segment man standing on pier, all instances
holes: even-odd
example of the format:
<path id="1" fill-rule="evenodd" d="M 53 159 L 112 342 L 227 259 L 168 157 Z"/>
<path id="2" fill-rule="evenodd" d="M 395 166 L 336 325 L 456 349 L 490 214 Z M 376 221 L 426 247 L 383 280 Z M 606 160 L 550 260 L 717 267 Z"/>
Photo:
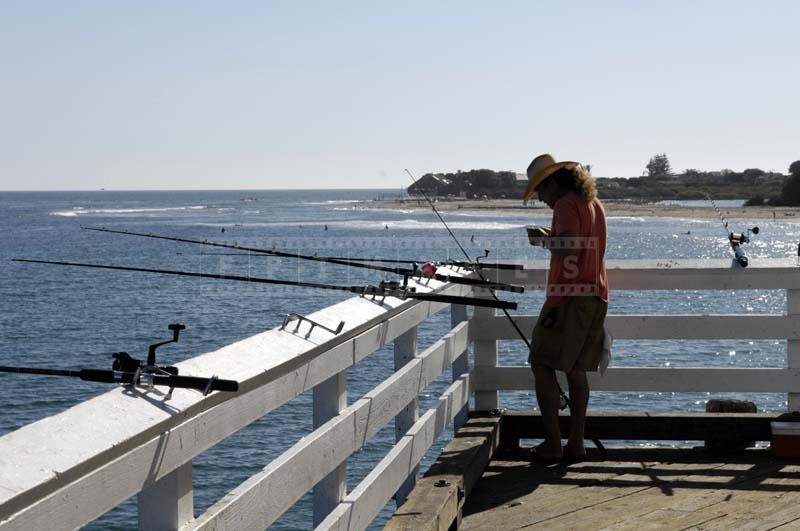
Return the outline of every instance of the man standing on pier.
<path id="1" fill-rule="evenodd" d="M 535 377 L 536 393 L 545 431 L 545 440 L 530 452 L 533 458 L 548 461 L 565 458 L 574 460 L 586 457 L 584 442 L 585 417 L 589 399 L 589 388 L 586 372 L 598 370 L 604 344 L 604 322 L 608 305 L 608 285 L 605 267 L 605 252 L 607 237 L 607 227 L 604 207 L 596 196 L 595 180 L 589 171 L 577 162 L 557 162 L 549 153 L 534 158 L 527 171 L 529 181 L 523 202 L 536 195 L 553 210 L 551 228 L 535 227 L 528 229 L 530 244 L 543 246 L 551 251 L 545 302 L 533 331 L 529 360 Z M 569 387 L 571 423 L 566 447 L 562 448 L 558 417 L 560 399 L 555 370 L 566 372 Z"/>

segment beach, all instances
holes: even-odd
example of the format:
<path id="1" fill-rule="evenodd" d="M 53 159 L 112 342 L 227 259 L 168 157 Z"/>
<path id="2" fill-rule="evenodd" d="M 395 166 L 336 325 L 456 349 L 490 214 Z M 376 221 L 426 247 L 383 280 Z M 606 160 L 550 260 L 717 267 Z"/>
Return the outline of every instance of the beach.
<path id="1" fill-rule="evenodd" d="M 635 217 L 660 217 L 684 219 L 711 219 L 717 217 L 717 213 L 710 203 L 706 205 L 685 205 L 661 204 L 622 200 L 603 200 L 608 217 L 630 216 Z M 439 211 L 453 211 L 491 213 L 513 212 L 517 214 L 527 211 L 539 214 L 550 209 L 541 202 L 533 202 L 526 207 L 517 199 L 440 199 L 435 202 Z M 800 221 L 800 207 L 745 206 L 733 207 L 726 206 L 719 208 L 724 215 L 734 219 Z M 404 210 L 414 208 L 430 208 L 424 198 L 391 198 L 371 201 L 370 206 L 395 210 Z"/>

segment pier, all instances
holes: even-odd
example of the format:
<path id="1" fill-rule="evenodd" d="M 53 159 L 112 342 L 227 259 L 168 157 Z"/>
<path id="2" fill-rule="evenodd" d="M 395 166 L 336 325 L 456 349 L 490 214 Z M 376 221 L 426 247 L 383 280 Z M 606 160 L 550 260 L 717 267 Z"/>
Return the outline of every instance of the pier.
<path id="1" fill-rule="evenodd" d="M 92 521 L 132 496 L 138 496 L 139 529 L 266 529 L 308 492 L 313 492 L 314 516 L 308 527 L 320 529 L 366 529 L 393 498 L 399 507 L 387 525 L 391 529 L 528 529 L 672 529 L 791 528 L 800 517 L 800 463 L 773 457 L 766 448 L 721 455 L 695 449 L 619 447 L 613 441 L 767 441 L 774 414 L 593 413 L 587 421 L 592 433 L 611 444 L 606 458 L 591 449 L 587 462 L 545 465 L 524 460 L 519 447 L 539 435 L 536 414 L 501 410 L 503 392 L 533 389 L 530 367 L 503 365 L 497 341 L 519 340 L 510 324 L 492 309 L 455 307 L 441 302 L 354 297 L 306 316 L 328 328 L 301 323 L 275 328 L 178 364 L 186 373 L 215 374 L 241 382 L 238 394 L 213 393 L 207 396 L 178 388 L 166 403 L 161 392 L 118 388 L 0 438 L 0 530 L 75 529 Z M 616 340 L 768 339 L 786 342 L 785 368 L 614 367 L 589 379 L 593 390 L 614 392 L 739 393 L 776 393 L 787 396 L 788 411 L 800 410 L 800 269 L 794 260 L 753 260 L 749 268 L 732 267 L 730 260 L 611 260 L 607 265 L 611 291 L 690 290 L 783 290 L 786 295 L 786 312 L 777 314 L 608 315 L 607 324 Z M 307 390 L 313 390 L 314 430 L 199 515 L 193 509 L 192 459 Z M 392 343 L 395 373 L 348 404 L 346 376 L 350 366 Z M 359 484 L 347 485 L 347 459 L 391 422 L 398 441 Z M 490 279 L 543 290 L 546 272 L 544 262 L 522 262 L 524 271 L 496 271 Z M 426 348 L 419 349 L 418 328 L 436 312 L 450 310 L 450 330 Z M 450 425 L 459 430 L 427 474 L 420 474 L 419 462 Z M 444 373 L 452 382 L 432 408 L 420 410 L 418 396 Z M 472 295 L 471 287 L 432 281 L 417 285 L 420 290 L 455 295 Z M 516 321 L 529 336 L 536 316 L 520 316 Z"/>

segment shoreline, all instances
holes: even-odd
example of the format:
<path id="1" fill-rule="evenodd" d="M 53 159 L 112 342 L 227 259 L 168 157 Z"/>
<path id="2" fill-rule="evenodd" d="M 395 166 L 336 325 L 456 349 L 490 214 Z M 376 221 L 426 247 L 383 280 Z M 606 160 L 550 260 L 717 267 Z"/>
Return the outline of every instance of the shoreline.
<path id="1" fill-rule="evenodd" d="M 699 206 L 661 205 L 650 203 L 615 200 L 603 200 L 607 217 L 660 217 L 694 219 L 717 219 L 717 212 L 711 205 Z M 449 199 L 436 201 L 436 208 L 441 211 L 454 211 L 484 213 L 530 213 L 534 215 L 544 215 L 550 212 L 549 208 L 540 203 L 535 206 L 523 206 L 519 199 L 496 199 L 482 200 Z M 775 221 L 800 221 L 800 207 L 742 206 L 740 207 L 719 207 L 723 214 L 730 218 Z M 391 210 L 402 210 L 412 208 L 431 209 L 424 198 L 397 199 L 399 198 L 375 200 L 363 203 L 373 207 Z"/>

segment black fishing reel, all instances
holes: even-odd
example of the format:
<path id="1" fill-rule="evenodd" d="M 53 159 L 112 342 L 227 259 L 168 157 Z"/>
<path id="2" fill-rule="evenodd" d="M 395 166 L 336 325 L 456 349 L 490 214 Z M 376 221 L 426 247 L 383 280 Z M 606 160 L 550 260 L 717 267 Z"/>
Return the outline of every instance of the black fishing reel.
<path id="1" fill-rule="evenodd" d="M 180 331 L 185 330 L 186 326 L 182 324 L 173 323 L 168 326 L 169 330 L 173 331 L 173 338 L 169 340 L 150 345 L 146 362 L 135 358 L 126 352 L 120 352 L 112 354 L 113 359 L 112 368 L 115 371 L 147 374 L 178 375 L 179 370 L 176 366 L 160 365 L 156 365 L 156 349 L 166 344 L 178 342 Z"/>
<path id="2" fill-rule="evenodd" d="M 750 242 L 751 238 L 751 234 L 756 236 L 759 232 L 759 227 L 754 227 L 748 230 L 744 233 L 737 233 L 731 232 L 729 236 L 731 243 L 735 245 L 739 245 Z"/>
<path id="3" fill-rule="evenodd" d="M 407 277 L 404 277 L 404 281 L 402 283 L 398 281 L 394 280 L 384 280 L 379 283 L 378 287 L 380 290 L 391 291 L 404 291 L 410 293 L 416 293 L 416 288 L 407 286 Z"/>
<path id="4" fill-rule="evenodd" d="M 759 234 L 759 227 L 753 227 L 752 229 L 748 229 L 745 233 L 739 233 L 729 232 L 729 240 L 734 253 L 735 259 L 738 264 L 743 267 L 747 267 L 749 263 L 749 260 L 745 252 L 740 245 L 750 242 L 751 234 Z"/>

